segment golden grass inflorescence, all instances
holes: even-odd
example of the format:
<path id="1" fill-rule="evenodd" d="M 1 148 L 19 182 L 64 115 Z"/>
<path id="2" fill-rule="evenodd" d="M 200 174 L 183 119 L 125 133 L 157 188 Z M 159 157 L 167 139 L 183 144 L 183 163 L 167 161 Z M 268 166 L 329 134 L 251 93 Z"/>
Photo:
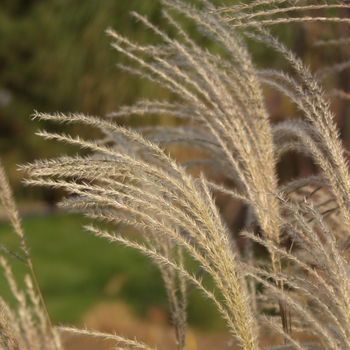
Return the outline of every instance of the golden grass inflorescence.
<path id="1" fill-rule="evenodd" d="M 41 137 L 77 146 L 92 152 L 89 156 L 61 157 L 39 161 L 19 167 L 28 175 L 24 181 L 28 185 L 64 189 L 70 196 L 59 203 L 60 207 L 81 212 L 95 221 L 102 220 L 119 226 L 132 226 L 139 230 L 144 239 L 142 243 L 118 230 L 113 231 L 91 224 L 85 228 L 98 237 L 136 249 L 152 259 L 159 267 L 166 287 L 178 349 L 186 350 L 186 322 L 187 295 L 190 286 L 195 286 L 212 302 L 225 320 L 234 344 L 245 350 L 260 349 L 261 328 L 268 328 L 282 336 L 285 342 L 270 349 L 350 349 L 350 271 L 348 250 L 350 238 L 350 179 L 346 154 L 320 79 L 297 56 L 270 31 L 270 27 L 312 22 L 350 25 L 350 19 L 333 15 L 337 10 L 350 8 L 347 2 L 289 1 L 278 0 L 254 1 L 228 7 L 216 8 L 207 0 L 202 0 L 195 6 L 181 0 L 161 0 L 164 16 L 172 34 L 155 26 L 140 14 L 131 14 L 159 38 L 161 44 L 143 45 L 132 42 L 111 29 L 107 30 L 114 48 L 129 59 L 130 65 L 118 65 L 123 69 L 159 84 L 174 95 L 171 101 L 140 100 L 131 106 L 125 106 L 104 118 L 78 114 L 55 114 L 35 112 L 32 118 L 60 123 L 78 123 L 99 129 L 103 136 L 95 140 L 86 140 L 81 137 L 45 131 L 37 132 Z M 21 338 L 44 339 L 47 345 L 39 347 L 60 349 L 59 332 L 93 336 L 112 340 L 122 349 L 151 349 L 147 345 L 118 335 L 67 327 L 52 328 L 43 301 L 35 297 L 41 293 L 28 282 L 27 286 L 38 323 L 32 320 L 32 312 L 22 301 L 22 294 L 12 287 L 21 311 L 28 318 L 16 318 L 3 301 L 0 315 L 2 348 L 7 349 L 31 348 Z M 317 173 L 283 182 L 279 177 L 276 164 L 289 152 L 305 155 L 317 166 Z M 233 235 L 223 219 L 212 193 L 221 193 L 244 204 L 247 215 L 239 236 Z M 265 85 L 276 90 L 296 105 L 300 117 L 272 123 L 263 92 Z M 246 44 L 247 39 L 280 53 L 290 67 L 288 72 L 275 69 L 258 69 Z M 118 125 L 118 117 L 154 115 L 179 119 L 179 126 L 163 128 L 156 126 L 131 130 Z M 166 147 L 176 144 L 184 145 L 201 151 L 207 157 L 181 164 L 167 154 Z M 195 42 L 178 21 L 179 14 L 194 22 L 202 35 L 219 48 L 216 54 Z M 0 174 L 1 198 L 22 243 L 23 236 L 4 174 Z M 204 169 L 213 168 L 233 185 L 215 182 Z M 193 272 L 184 257 L 189 256 L 198 264 L 200 273 Z M 198 178 L 189 174 L 187 169 L 195 165 L 203 170 Z M 293 335 L 301 331 L 317 340 L 306 342 Z M 23 251 L 35 280 L 27 248 L 23 246 Z M 346 62 L 334 66 L 334 72 L 349 67 Z M 204 274 L 217 288 L 213 291 L 204 281 Z M 13 278 L 4 260 L 3 265 L 12 286 Z M 328 42 L 332 45 L 344 45 L 345 38 Z M 236 241 L 243 237 L 246 249 L 241 249 Z"/>

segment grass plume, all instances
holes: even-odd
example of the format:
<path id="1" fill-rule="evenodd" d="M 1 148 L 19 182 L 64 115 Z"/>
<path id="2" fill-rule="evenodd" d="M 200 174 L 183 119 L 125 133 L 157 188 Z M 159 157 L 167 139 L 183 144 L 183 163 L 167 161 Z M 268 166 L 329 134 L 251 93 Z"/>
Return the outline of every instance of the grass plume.
<path id="1" fill-rule="evenodd" d="M 52 350 L 59 350 L 63 349 L 57 330 L 53 328 L 40 289 L 32 263 L 29 251 L 26 244 L 24 233 L 21 227 L 19 216 L 4 169 L 0 162 L 0 196 L 1 202 L 18 237 L 25 258 L 13 253 L 4 247 L 5 252 L 24 262 L 28 267 L 30 275 L 25 276 L 25 285 L 26 289 L 24 292 L 19 290 L 16 284 L 15 279 L 8 263 L 2 255 L 0 258 L 0 263 L 4 271 L 12 293 L 18 305 L 17 312 L 13 312 L 4 300 L 0 296 L 0 348 L 9 350 L 32 349 L 36 348 Z"/>
<path id="2" fill-rule="evenodd" d="M 96 236 L 137 249 L 158 263 L 166 287 L 179 350 L 186 349 L 186 311 L 188 286 L 195 285 L 212 302 L 225 320 L 234 342 L 242 349 L 260 349 L 261 328 L 267 327 L 284 338 L 284 342 L 270 349 L 350 349 L 350 271 L 348 250 L 350 239 L 350 178 L 346 154 L 321 82 L 327 74 L 347 69 L 348 63 L 338 64 L 316 75 L 270 31 L 271 26 L 312 22 L 349 24 L 350 19 L 331 15 L 337 10 L 350 8 L 346 2 L 309 2 L 276 0 L 256 1 L 217 9 L 205 0 L 195 6 L 181 0 L 162 0 L 163 14 L 171 33 L 157 27 L 140 14 L 132 13 L 133 17 L 154 33 L 161 43 L 157 45 L 139 45 L 107 28 L 113 48 L 128 57 L 130 64 L 119 67 L 168 89 L 174 95 L 171 101 L 140 100 L 131 106 L 125 106 L 105 118 L 85 115 L 35 112 L 32 118 L 60 123 L 77 123 L 99 129 L 103 137 L 87 141 L 83 137 L 44 131 L 37 132 L 41 137 L 90 150 L 90 156 L 62 157 L 37 161 L 20 167 L 27 173 L 25 184 L 63 189 L 70 195 L 59 204 L 63 208 L 81 212 L 95 220 L 104 220 L 119 226 L 134 226 L 144 237 L 142 242 L 122 234 L 119 230 L 109 231 L 92 224 L 85 227 Z M 242 232 L 246 246 L 242 252 L 221 216 L 213 194 L 220 192 L 244 203 L 247 208 L 246 224 Z M 289 152 L 305 155 L 317 165 L 318 172 L 307 177 L 281 182 L 276 165 Z M 269 86 L 288 98 L 298 109 L 301 118 L 272 123 L 264 98 L 263 86 Z M 282 56 L 291 69 L 287 72 L 271 69 L 257 69 L 245 40 L 253 40 Z M 117 124 L 119 117 L 152 115 L 169 116 L 183 121 L 181 126 L 168 128 L 150 127 L 132 131 Z M 197 149 L 206 154 L 206 158 L 186 164 L 180 164 L 166 153 L 166 146 L 180 144 Z M 203 36 L 216 45 L 220 54 L 215 54 L 195 42 L 176 19 L 181 15 L 194 22 Z M 150 349 L 147 345 L 111 334 L 61 327 L 61 331 L 114 339 L 120 348 Z M 235 187 L 229 187 L 211 180 L 204 172 L 197 177 L 188 174 L 187 167 L 204 165 L 222 173 Z M 204 281 L 201 275 L 192 271 L 186 262 L 185 255 L 191 256 L 203 272 L 216 286 L 215 292 Z M 18 341 L 9 330 L 7 318 L 3 318 L 4 343 L 21 349 Z M 293 333 L 300 330 L 311 335 L 314 342 L 301 342 Z M 6 187 L 2 192 L 3 201 L 10 212 L 14 213 L 9 201 Z M 345 38 L 328 43 L 336 45 L 344 44 Z M 322 10 L 324 15 L 312 15 Z M 266 308 L 278 311 L 266 313 Z M 319 47 L 328 42 L 320 40 Z M 12 220 L 16 226 L 17 220 L 15 215 Z"/>

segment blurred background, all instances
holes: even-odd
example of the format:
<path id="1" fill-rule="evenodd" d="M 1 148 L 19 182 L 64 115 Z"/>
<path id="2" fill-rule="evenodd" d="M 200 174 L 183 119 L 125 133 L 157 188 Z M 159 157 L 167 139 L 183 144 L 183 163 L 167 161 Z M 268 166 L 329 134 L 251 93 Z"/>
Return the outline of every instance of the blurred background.
<path id="1" fill-rule="evenodd" d="M 67 150 L 56 143 L 47 144 L 34 134 L 37 129 L 43 127 L 41 123 L 29 121 L 34 110 L 50 112 L 80 112 L 92 115 L 103 115 L 118 108 L 121 104 L 129 104 L 140 96 L 156 97 L 165 93 L 155 87 L 149 90 L 149 85 L 116 69 L 116 63 L 126 61 L 110 48 L 110 41 L 105 32 L 106 28 L 111 27 L 135 40 L 145 41 L 152 40 L 152 34 L 131 18 L 130 11 L 134 10 L 145 14 L 157 24 L 160 20 L 160 7 L 157 1 L 104 1 L 92 0 L 84 1 L 54 0 L 50 1 L 32 0 L 2 0 L 0 6 L 0 34 L 1 40 L 0 59 L 0 150 L 3 162 L 8 169 L 16 196 L 21 198 L 28 197 L 20 183 L 20 175 L 16 171 L 16 165 L 38 158 L 54 156 Z M 49 130 L 58 126 L 44 125 Z M 35 190 L 35 197 L 40 194 Z"/>
<path id="2" fill-rule="evenodd" d="M 44 141 L 34 133 L 38 129 L 77 132 L 88 138 L 96 136 L 94 130 L 82 130 L 80 126 L 60 126 L 29 120 L 33 110 L 45 112 L 75 112 L 103 116 L 122 105 L 134 103 L 138 98 L 168 99 L 172 96 L 165 90 L 119 70 L 115 63 L 127 63 L 126 59 L 112 49 L 104 30 L 110 27 L 135 41 L 146 43 L 155 42 L 154 34 L 132 18 L 129 11 L 135 11 L 145 15 L 156 25 L 162 26 L 161 5 L 155 0 L 49 0 L 0 0 L 0 157 L 9 177 L 17 201 L 24 216 L 23 224 L 44 297 L 54 323 L 89 324 L 104 331 L 122 327 L 119 322 L 140 322 L 143 318 L 149 324 L 158 323 L 165 327 L 169 325 L 165 295 L 157 269 L 147 260 L 128 249 L 108 244 L 87 234 L 81 227 L 86 220 L 80 216 L 58 213 L 53 206 L 63 193 L 23 187 L 21 183 L 22 174 L 16 170 L 18 165 L 40 158 L 53 157 L 63 153 L 70 154 L 78 152 L 59 143 Z M 323 67 L 349 60 L 349 46 L 313 46 L 318 40 L 350 36 L 348 25 L 310 24 L 281 26 L 272 30 L 315 71 Z M 346 93 L 350 90 L 349 69 L 344 69 L 329 76 L 324 82 L 328 93 L 332 93 L 331 105 L 345 145 L 349 146 L 349 112 L 348 97 L 339 98 L 339 90 Z M 190 294 L 189 324 L 198 331 L 223 331 L 223 325 L 210 305 L 203 308 L 203 300 L 197 292 Z M 298 114 L 294 107 L 277 92 L 266 89 L 266 103 L 273 121 L 292 118 Z M 278 164 L 281 181 L 312 172 L 315 166 L 309 160 L 293 154 Z M 279 56 L 265 47 L 248 41 L 256 65 L 261 68 L 289 68 Z M 227 222 L 233 230 L 237 229 L 241 207 L 223 198 L 218 201 Z M 15 251 L 18 250 L 18 240 L 0 212 L 0 243 Z M 167 117 L 143 120 L 133 117 L 120 122 L 132 126 L 150 123 L 169 125 L 175 122 Z M 204 39 L 196 33 L 194 24 L 184 21 L 185 29 L 200 41 Z M 11 258 L 15 270 L 19 275 L 26 272 L 25 266 Z M 0 280 L 0 295 L 12 299 L 4 281 Z M 349 18 L 349 10 L 338 10 L 337 15 Z M 217 49 L 208 42 L 200 42 L 211 50 Z M 226 0 L 225 5 L 236 4 L 235 0 Z M 211 1 L 218 6 L 223 1 Z M 320 11 L 312 15 L 323 15 Z"/>

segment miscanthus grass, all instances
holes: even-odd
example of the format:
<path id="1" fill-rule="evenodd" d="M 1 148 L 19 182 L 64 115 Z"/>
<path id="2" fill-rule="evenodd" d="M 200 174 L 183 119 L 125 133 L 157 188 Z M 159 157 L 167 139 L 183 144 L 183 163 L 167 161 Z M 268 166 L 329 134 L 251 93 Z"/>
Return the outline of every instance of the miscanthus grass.
<path id="1" fill-rule="evenodd" d="M 96 236 L 137 249 L 158 264 L 166 286 L 178 349 L 186 349 L 186 306 L 189 287 L 195 286 L 212 302 L 225 320 L 234 343 L 243 349 L 259 349 L 263 329 L 269 328 L 272 334 L 282 335 L 283 341 L 270 349 L 350 349 L 350 271 L 348 250 L 350 243 L 350 179 L 345 150 L 339 136 L 322 83 L 327 76 L 347 68 L 350 62 L 338 63 L 315 74 L 270 31 L 277 25 L 314 22 L 349 25 L 350 19 L 333 16 L 337 11 L 350 8 L 347 2 L 266 0 L 249 2 L 229 7 L 214 8 L 210 2 L 202 0 L 195 6 L 186 1 L 162 0 L 163 14 L 170 31 L 158 28 L 141 15 L 133 13 L 134 17 L 153 32 L 159 43 L 150 45 L 134 43 L 111 29 L 107 30 L 114 48 L 129 59 L 130 64 L 120 68 L 147 79 L 170 91 L 174 98 L 170 101 L 141 99 L 133 105 L 124 107 L 104 118 L 78 114 L 52 114 L 35 112 L 33 118 L 60 123 L 78 123 L 99 129 L 103 137 L 95 140 L 40 130 L 37 135 L 92 151 L 89 155 L 42 160 L 20 167 L 27 175 L 25 184 L 64 189 L 69 195 L 58 206 L 80 212 L 93 219 L 114 223 L 118 229 L 109 231 L 92 224 L 85 227 Z M 213 195 L 220 192 L 243 203 L 247 209 L 246 225 L 239 234 L 245 238 L 245 249 L 239 249 L 236 240 L 221 217 Z M 276 164 L 290 152 L 305 155 L 317 165 L 317 172 L 307 177 L 281 182 L 276 171 Z M 299 117 L 272 124 L 264 99 L 263 89 L 266 85 L 279 91 L 297 107 Z M 246 45 L 247 40 L 253 40 L 283 56 L 289 67 L 289 72 L 257 68 Z M 182 120 L 179 127 L 150 127 L 131 130 L 118 125 L 119 117 L 155 115 Z M 59 331 L 114 339 L 118 348 L 150 349 L 147 345 L 112 334 L 104 334 L 91 330 L 61 327 Z M 176 144 L 192 147 L 206 154 L 206 158 L 180 164 L 166 153 L 166 147 Z M 19 341 L 23 335 L 10 331 L 22 322 L 7 316 L 1 317 L 4 349 L 23 349 Z M 216 54 L 197 44 L 178 21 L 179 15 L 197 24 L 199 33 L 216 47 Z M 207 177 L 204 171 L 198 178 L 190 175 L 187 168 L 204 165 L 222 173 L 234 186 L 228 187 Z M 139 230 L 143 238 L 142 242 L 122 234 L 122 226 L 132 226 Z M 347 45 L 349 38 L 321 41 L 317 45 Z M 197 262 L 200 271 L 193 271 L 187 264 L 188 255 Z M 309 334 L 312 341 L 304 342 L 294 335 L 299 332 Z M 214 291 L 204 281 L 204 275 L 216 285 Z M 337 96 L 348 97 L 347 93 L 337 91 Z"/>
<path id="2" fill-rule="evenodd" d="M 13 255 L 27 265 L 29 273 L 25 278 L 25 291 L 19 290 L 9 265 L 4 256 L 0 255 L 0 264 L 3 269 L 13 295 L 17 303 L 18 307 L 16 311 L 11 310 L 5 300 L 0 296 L 0 349 L 7 349 L 15 350 L 26 349 L 42 349 L 59 350 L 63 349 L 58 330 L 52 327 L 48 313 L 39 288 L 31 260 L 30 253 L 25 241 L 24 233 L 21 227 L 19 216 L 6 175 L 1 163 L 0 164 L 0 198 L 2 206 L 6 210 L 9 219 L 19 240 L 23 257 L 10 251 L 4 246 L 0 244 L 0 251 Z"/>

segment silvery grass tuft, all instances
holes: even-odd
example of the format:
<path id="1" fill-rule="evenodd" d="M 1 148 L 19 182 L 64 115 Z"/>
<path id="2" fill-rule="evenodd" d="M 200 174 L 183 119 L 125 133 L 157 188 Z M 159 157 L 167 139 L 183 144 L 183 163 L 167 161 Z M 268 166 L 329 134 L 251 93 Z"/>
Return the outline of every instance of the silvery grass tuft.
<path id="1" fill-rule="evenodd" d="M 10 221 L 19 240 L 24 258 L 22 258 L 17 254 L 14 255 L 28 266 L 29 274 L 25 278 L 25 291 L 19 290 L 9 264 L 3 256 L 0 256 L 0 264 L 4 271 L 12 293 L 18 305 L 17 312 L 13 312 L 2 297 L 0 297 L 0 349 L 20 350 L 21 349 L 36 349 L 59 350 L 63 349 L 59 333 L 56 329 L 52 327 L 40 290 L 32 264 L 29 250 L 26 245 L 23 231 L 21 227 L 19 216 L 5 172 L 0 161 L 0 201 L 7 213 Z M 0 250 L 13 255 L 14 253 L 10 251 L 4 246 L 0 244 Z"/>
<path id="2" fill-rule="evenodd" d="M 345 2 L 265 0 L 216 9 L 207 0 L 201 0 L 197 7 L 181 0 L 162 0 L 164 16 L 174 36 L 156 27 L 143 16 L 133 13 L 160 40 L 160 44 L 142 46 L 108 29 L 114 48 L 130 60 L 130 65 L 118 67 L 147 79 L 169 90 L 174 96 L 173 101 L 141 100 L 133 105 L 123 107 L 105 119 L 79 114 L 51 114 L 36 112 L 33 118 L 61 123 L 79 123 L 99 129 L 104 136 L 97 140 L 86 140 L 77 136 L 39 131 L 40 136 L 90 150 L 90 156 L 63 157 L 38 161 L 21 167 L 28 175 L 25 184 L 64 189 L 71 195 L 60 203 L 60 207 L 82 212 L 90 218 L 137 228 L 143 235 L 142 243 L 116 231 L 107 231 L 92 224 L 86 228 L 97 236 L 135 248 L 158 263 L 166 286 L 178 349 L 186 349 L 186 298 L 189 286 L 195 286 L 212 302 L 225 320 L 234 342 L 242 349 L 259 349 L 261 329 L 270 328 L 274 333 L 282 335 L 283 341 L 272 349 L 350 349 L 350 272 L 348 248 L 350 244 L 350 177 L 344 150 L 323 90 L 320 84 L 322 73 L 317 79 L 295 54 L 270 33 L 270 26 L 286 23 L 319 21 L 350 24 L 348 18 L 328 17 L 327 12 L 350 8 Z M 234 238 L 223 221 L 213 198 L 213 192 L 221 192 L 242 202 L 248 207 L 247 225 L 241 232 L 247 245 L 243 251 L 238 249 Z M 276 163 L 290 151 L 307 155 L 318 167 L 319 171 L 311 176 L 280 184 L 276 169 Z M 300 118 L 272 124 L 265 103 L 262 88 L 265 84 L 274 88 L 291 100 L 299 110 Z M 273 49 L 285 58 L 292 72 L 256 69 L 245 43 L 247 38 Z M 119 126 L 118 118 L 131 115 L 156 115 L 172 117 L 185 121 L 181 127 L 154 127 L 132 130 Z M 181 165 L 165 153 L 164 148 L 174 144 L 183 144 L 206 153 L 208 158 Z M 200 33 L 214 43 L 221 54 L 214 54 L 197 44 L 177 21 L 179 14 L 196 23 Z M 119 348 L 151 349 L 145 344 L 119 336 L 60 326 L 59 331 L 114 339 Z M 235 186 L 229 188 L 208 178 L 203 174 L 196 178 L 187 173 L 187 167 L 203 164 L 222 172 Z M 188 255 L 198 263 L 201 273 L 191 270 L 186 263 Z M 311 336 L 312 341 L 302 342 L 294 334 L 301 331 Z M 348 63 L 327 68 L 323 75 L 346 68 Z M 203 280 L 203 275 L 208 276 L 216 286 L 214 291 Z M 254 248 L 263 246 L 267 254 L 255 254 Z M 312 17 L 313 10 L 324 11 L 325 16 Z M 343 44 L 344 40 L 335 40 L 331 44 Z M 263 313 L 273 307 L 277 312 Z"/>

